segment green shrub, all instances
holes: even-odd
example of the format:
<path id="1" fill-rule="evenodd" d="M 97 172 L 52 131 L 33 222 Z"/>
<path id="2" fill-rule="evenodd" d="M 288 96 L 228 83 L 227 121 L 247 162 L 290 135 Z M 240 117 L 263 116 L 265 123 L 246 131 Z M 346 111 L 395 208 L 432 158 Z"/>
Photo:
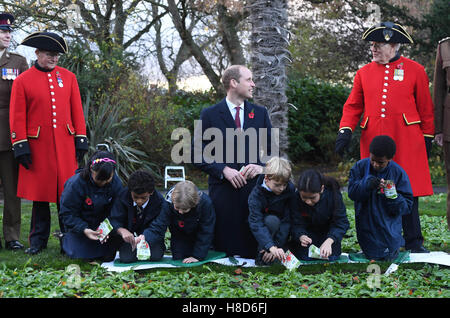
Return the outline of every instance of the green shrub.
<path id="1" fill-rule="evenodd" d="M 342 108 L 349 94 L 350 90 L 344 86 L 338 85 L 333 85 L 310 78 L 300 78 L 298 79 L 291 79 L 288 84 L 287 94 L 289 103 L 295 105 L 298 109 L 289 108 L 289 126 L 288 130 L 289 138 L 289 154 L 290 158 L 293 162 L 306 161 L 313 161 L 317 163 L 329 162 L 335 160 L 334 147 L 337 133 L 342 112 Z"/>

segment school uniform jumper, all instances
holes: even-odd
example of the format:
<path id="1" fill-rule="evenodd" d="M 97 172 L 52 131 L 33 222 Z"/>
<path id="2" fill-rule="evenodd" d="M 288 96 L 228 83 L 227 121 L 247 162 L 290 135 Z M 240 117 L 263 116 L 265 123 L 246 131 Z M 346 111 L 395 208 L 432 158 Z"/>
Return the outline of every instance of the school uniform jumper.
<path id="1" fill-rule="evenodd" d="M 410 182 L 408 176 L 401 166 L 392 160 L 383 170 L 377 172 L 370 166 L 370 157 L 357 162 L 350 171 L 348 190 L 349 197 L 354 201 L 355 209 L 355 222 L 358 241 L 361 248 L 366 257 L 370 259 L 384 259 L 389 260 L 394 259 L 398 254 L 399 248 L 404 244 L 404 240 L 402 236 L 402 216 L 409 213 L 413 203 L 413 194 Z M 394 182 L 398 196 L 396 199 L 389 199 L 377 189 L 367 189 L 367 180 L 371 175 L 381 179 L 390 180 Z"/>
<path id="2" fill-rule="evenodd" d="M 118 247 L 117 241 L 112 236 L 106 243 L 102 244 L 98 240 L 94 241 L 87 238 L 83 231 L 87 228 L 96 230 L 102 221 L 110 217 L 111 207 L 123 188 L 122 184 L 118 176 L 115 173 L 112 182 L 102 187 L 98 187 L 93 181 L 90 175 L 88 181 L 81 177 L 81 173 L 77 173 L 66 182 L 65 188 L 61 196 L 59 215 L 63 226 L 62 250 L 71 258 L 79 258 L 88 259 L 105 257 L 109 258 L 113 258 Z"/>
<path id="3" fill-rule="evenodd" d="M 155 221 L 160 214 L 165 212 L 168 208 L 167 203 L 159 192 L 155 190 L 144 205 L 142 211 L 135 205 L 130 192 L 126 187 L 120 194 L 118 198 L 114 203 L 112 208 L 110 221 L 113 228 L 113 232 L 117 235 L 117 229 L 121 228 L 125 228 L 129 231 L 139 236 Z M 161 236 L 151 238 L 145 237 L 150 247 L 151 256 L 149 260 L 154 261 L 159 260 L 163 257 L 165 249 L 164 239 L 165 231 L 161 231 Z M 119 255 L 121 262 L 127 263 L 137 261 L 136 249 L 132 252 L 130 243 L 124 242 L 120 237 L 121 245 L 120 243 Z"/>
<path id="4" fill-rule="evenodd" d="M 264 182 L 264 175 L 259 175 L 257 184 L 253 189 L 248 199 L 249 211 L 249 217 L 248 219 L 250 228 L 258 244 L 257 252 L 263 249 L 267 251 L 273 246 L 280 248 L 285 248 L 290 231 L 291 223 L 291 216 L 295 208 L 295 186 L 289 181 L 286 188 L 281 194 L 277 195 L 263 186 Z"/>
<path id="5" fill-rule="evenodd" d="M 189 257 L 193 257 L 199 260 L 205 259 L 212 245 L 214 234 L 215 223 L 216 219 L 215 212 L 212 202 L 208 195 L 199 190 L 200 200 L 197 206 L 192 208 L 189 212 L 182 214 L 175 210 L 173 203 L 169 200 L 168 220 L 169 228 L 171 235 L 171 239 L 170 243 L 173 260 L 180 260 Z"/>
<path id="6" fill-rule="evenodd" d="M 319 201 L 314 206 L 310 206 L 301 200 L 298 191 L 296 194 L 297 210 L 293 213 L 292 240 L 293 251 L 300 259 L 309 260 L 308 253 L 308 247 L 302 247 L 299 239 L 302 235 L 306 235 L 311 238 L 314 245 L 320 247 L 327 238 L 333 239 L 332 249 L 332 253 L 329 257 L 329 261 L 338 259 L 341 253 L 341 242 L 346 232 L 350 227 L 346 212 L 346 208 L 339 190 L 337 192 L 325 187 L 323 193 L 321 193 Z"/>

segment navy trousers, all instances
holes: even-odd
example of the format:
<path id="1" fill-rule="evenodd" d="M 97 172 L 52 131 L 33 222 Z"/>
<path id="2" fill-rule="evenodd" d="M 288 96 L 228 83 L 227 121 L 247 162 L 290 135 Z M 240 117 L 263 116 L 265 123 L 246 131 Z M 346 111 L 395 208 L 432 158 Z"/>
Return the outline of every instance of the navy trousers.
<path id="1" fill-rule="evenodd" d="M 229 182 L 225 182 L 218 184 L 209 184 L 209 195 L 213 203 L 216 214 L 216 219 L 214 237 L 213 242 L 214 250 L 224 252 L 229 256 L 238 255 L 245 258 L 256 258 L 257 243 L 250 229 L 248 221 L 249 210 L 248 209 L 248 198 L 256 182 L 257 177 L 251 180 L 247 180 L 247 185 L 239 189 L 235 189 Z"/>
<path id="2" fill-rule="evenodd" d="M 411 213 L 402 216 L 402 221 L 403 235 L 405 242 L 405 249 L 408 250 L 420 248 L 423 244 L 424 238 L 422 234 L 421 229 L 419 214 L 419 198 L 414 196 L 413 200 L 413 204 L 411 209 Z"/>

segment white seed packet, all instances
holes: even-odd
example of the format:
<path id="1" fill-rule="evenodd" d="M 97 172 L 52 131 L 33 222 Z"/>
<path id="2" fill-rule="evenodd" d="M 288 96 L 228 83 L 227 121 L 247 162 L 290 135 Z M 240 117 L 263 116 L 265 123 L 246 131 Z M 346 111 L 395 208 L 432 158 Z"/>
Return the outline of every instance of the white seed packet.
<path id="1" fill-rule="evenodd" d="M 149 245 L 145 240 L 141 240 L 137 245 L 136 247 L 137 251 L 137 259 L 140 260 L 149 260 L 151 256 L 151 253 Z"/>
<path id="2" fill-rule="evenodd" d="M 391 180 L 386 180 L 386 185 L 384 188 L 384 193 L 387 198 L 391 199 L 395 199 L 398 197 L 395 185 L 393 181 Z"/>
<path id="3" fill-rule="evenodd" d="M 320 248 L 312 244 L 309 246 L 308 253 L 308 257 L 318 259 L 326 260 L 329 258 L 324 258 L 320 256 Z"/>
<path id="4" fill-rule="evenodd" d="M 96 230 L 100 232 L 100 235 L 99 240 L 102 241 L 106 238 L 107 235 L 111 232 L 113 228 L 107 217 L 99 226 Z"/>
<path id="5" fill-rule="evenodd" d="M 289 249 L 286 253 L 286 257 L 284 261 L 283 259 L 281 262 L 287 269 L 292 270 L 297 268 L 300 266 L 300 262 L 290 250 Z"/>

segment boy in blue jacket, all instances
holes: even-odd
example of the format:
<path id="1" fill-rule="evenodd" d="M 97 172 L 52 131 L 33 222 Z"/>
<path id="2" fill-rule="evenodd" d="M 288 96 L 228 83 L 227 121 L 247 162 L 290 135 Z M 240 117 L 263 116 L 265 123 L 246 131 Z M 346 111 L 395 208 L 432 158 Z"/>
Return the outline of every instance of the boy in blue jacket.
<path id="1" fill-rule="evenodd" d="M 253 189 L 248 199 L 249 209 L 249 215 L 248 220 L 250 228 L 258 244 L 257 255 L 255 260 L 255 264 L 260 265 L 268 265 L 277 259 L 281 261 L 286 257 L 284 250 L 290 232 L 291 220 L 291 214 L 295 206 L 295 186 L 289 181 L 291 177 L 291 168 L 288 161 L 279 157 L 273 157 L 266 163 L 265 174 L 258 177 L 257 184 Z"/>
<path id="2" fill-rule="evenodd" d="M 400 246 L 404 245 L 404 240 L 402 236 L 402 215 L 409 214 L 413 200 L 412 190 L 408 176 L 401 166 L 392 160 L 395 154 L 396 148 L 395 142 L 391 137 L 384 135 L 374 137 L 369 147 L 370 157 L 358 161 L 350 170 L 348 190 L 349 197 L 354 201 L 355 209 L 355 221 L 358 241 L 363 252 L 368 259 L 391 261 L 398 256 Z M 393 192 L 392 181 L 395 188 Z"/>
<path id="3" fill-rule="evenodd" d="M 137 252 L 136 247 L 138 242 L 145 239 L 149 245 L 151 254 L 150 261 L 155 261 L 159 260 L 164 256 L 165 246 L 164 240 L 165 230 L 157 235 L 148 236 L 144 236 L 145 231 L 157 218 L 160 214 L 164 213 L 169 208 L 164 198 L 155 188 L 155 183 L 151 174 L 144 170 L 137 170 L 130 175 L 127 188 L 122 191 L 112 208 L 110 221 L 113 228 L 113 233 L 116 233 L 123 239 L 119 249 L 119 257 L 121 262 L 128 263 L 137 261 Z"/>

